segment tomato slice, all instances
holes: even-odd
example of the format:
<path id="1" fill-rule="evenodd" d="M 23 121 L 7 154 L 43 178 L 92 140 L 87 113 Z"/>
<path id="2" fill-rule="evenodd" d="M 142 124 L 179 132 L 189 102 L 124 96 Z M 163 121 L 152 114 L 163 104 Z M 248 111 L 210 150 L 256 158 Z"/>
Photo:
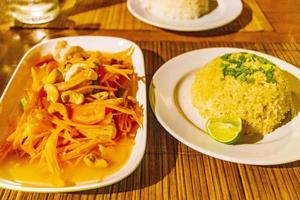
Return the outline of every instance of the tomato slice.
<path id="1" fill-rule="evenodd" d="M 80 105 L 75 105 L 71 107 L 72 112 L 72 116 L 71 119 L 75 122 L 81 123 L 84 124 L 94 124 L 99 122 L 103 120 L 105 116 L 105 106 L 100 104 L 90 103 L 86 103 L 88 104 Z"/>

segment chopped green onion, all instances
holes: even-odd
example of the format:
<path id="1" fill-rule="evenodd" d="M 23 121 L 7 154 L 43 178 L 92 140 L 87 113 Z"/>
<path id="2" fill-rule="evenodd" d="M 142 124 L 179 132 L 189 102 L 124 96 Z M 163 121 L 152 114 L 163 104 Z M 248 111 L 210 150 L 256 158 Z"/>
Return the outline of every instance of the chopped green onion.
<path id="1" fill-rule="evenodd" d="M 252 83 L 256 80 L 248 77 L 257 72 L 261 72 L 265 75 L 266 79 L 267 82 L 276 83 L 273 72 L 274 72 L 276 65 L 269 61 L 267 59 L 256 55 L 244 53 L 240 53 L 240 55 L 238 56 L 230 54 L 225 54 L 221 57 L 222 61 L 220 65 L 222 69 L 225 80 L 225 76 L 232 76 L 243 82 Z M 257 67 L 253 67 L 245 66 L 244 63 L 251 62 L 257 62 L 257 61 L 263 66 Z"/>
<path id="2" fill-rule="evenodd" d="M 223 54 L 225 55 L 221 56 L 221 59 L 226 60 L 232 55 L 230 54 Z"/>

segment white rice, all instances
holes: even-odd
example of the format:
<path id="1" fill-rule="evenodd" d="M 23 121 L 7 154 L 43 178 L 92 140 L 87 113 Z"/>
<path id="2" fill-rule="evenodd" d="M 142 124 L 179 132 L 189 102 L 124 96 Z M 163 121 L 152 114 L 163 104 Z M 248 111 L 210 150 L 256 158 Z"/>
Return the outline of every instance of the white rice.
<path id="1" fill-rule="evenodd" d="M 205 14 L 209 11 L 209 4 L 210 0 L 140 0 L 146 9 L 151 13 L 157 16 L 165 18 L 166 17 L 170 19 L 180 19 L 184 20 L 186 19 L 190 20 L 192 19 L 196 19 Z"/>

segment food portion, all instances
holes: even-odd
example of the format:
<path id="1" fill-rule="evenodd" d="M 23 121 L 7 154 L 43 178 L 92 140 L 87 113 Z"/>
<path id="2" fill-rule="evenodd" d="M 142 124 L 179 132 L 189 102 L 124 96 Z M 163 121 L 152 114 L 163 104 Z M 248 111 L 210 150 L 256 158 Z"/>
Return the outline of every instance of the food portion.
<path id="1" fill-rule="evenodd" d="M 24 111 L 14 130 L 0 147 L 0 157 L 1 169 L 0 176 L 15 181 L 34 184 L 40 182 L 54 186 L 74 185 L 81 181 L 100 180 L 118 170 L 126 161 L 130 155 L 136 133 L 143 120 L 143 110 L 136 98 L 138 87 L 138 82 L 141 78 L 135 73 L 131 58 L 134 49 L 130 48 L 122 52 L 114 53 L 108 53 L 96 51 L 87 51 L 77 46 L 69 46 L 66 41 L 61 41 L 56 44 L 53 53 L 40 58 L 31 66 L 32 86 L 26 89 L 26 96 L 20 100 Z"/>
<path id="2" fill-rule="evenodd" d="M 177 1 L 169 0 L 140 0 L 144 7 L 152 13 L 163 18 L 166 17 L 170 19 L 182 19 L 180 20 L 188 19 L 186 20 L 196 19 L 205 14 L 209 12 L 211 0 L 175 0 Z"/>
<path id="3" fill-rule="evenodd" d="M 200 114 L 205 118 L 232 117 L 240 117 L 243 121 L 243 132 L 249 135 L 256 134 L 263 135 L 271 132 L 290 120 L 296 115 L 291 90 L 282 70 L 273 63 L 262 57 L 248 53 L 230 53 L 214 59 L 203 67 L 198 70 L 191 88 L 191 96 L 192 104 L 198 109 Z"/>
<path id="4" fill-rule="evenodd" d="M 212 118 L 208 119 L 206 126 L 207 129 L 210 136 L 216 140 L 223 143 L 228 144 L 233 144 L 238 141 L 241 135 L 242 129 L 242 122 L 241 118 L 237 117 L 221 117 L 217 118 Z"/>

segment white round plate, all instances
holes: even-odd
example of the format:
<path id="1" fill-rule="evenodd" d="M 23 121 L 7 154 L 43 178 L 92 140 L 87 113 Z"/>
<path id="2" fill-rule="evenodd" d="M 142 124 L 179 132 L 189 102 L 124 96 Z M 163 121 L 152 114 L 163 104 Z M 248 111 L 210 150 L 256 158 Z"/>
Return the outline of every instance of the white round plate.
<path id="1" fill-rule="evenodd" d="M 222 26 L 231 22 L 239 16 L 242 10 L 243 6 L 240 0 L 230 0 L 230 4 L 227 0 L 217 0 L 218 6 L 213 10 L 209 13 L 197 19 L 191 20 L 175 20 L 158 17 L 150 12 L 142 5 L 141 0 L 128 0 L 127 3 L 128 10 L 130 11 L 133 16 L 146 23 L 162 28 L 170 30 L 179 31 L 202 31 L 211 29 L 216 28 Z"/>
<path id="2" fill-rule="evenodd" d="M 192 51 L 178 56 L 170 60 L 157 70 L 154 76 L 150 87 L 149 96 L 152 108 L 158 120 L 165 129 L 174 137 L 181 142 L 197 151 L 216 158 L 237 163 L 259 165 L 270 165 L 281 164 L 300 160 L 300 130 L 299 126 L 300 122 L 300 115 L 298 114 L 293 120 L 269 134 L 262 139 L 254 143 L 247 143 L 232 145 L 228 145 L 217 142 L 205 133 L 205 126 L 206 120 L 199 115 L 197 109 L 193 107 L 190 101 L 190 90 L 192 82 L 194 78 L 195 71 L 214 58 L 222 55 L 226 53 L 237 52 L 246 52 L 253 53 L 268 59 L 277 65 L 282 69 L 293 75 L 294 79 L 298 81 L 300 77 L 300 69 L 284 61 L 269 55 L 254 51 L 235 48 L 209 48 Z M 300 101 L 300 87 L 292 86 L 292 90 Z"/>
<path id="3" fill-rule="evenodd" d="M 77 45 L 87 50 L 95 50 L 107 52 L 117 52 L 122 51 L 130 47 L 134 47 L 134 51 L 132 57 L 132 61 L 135 68 L 135 72 L 140 76 L 145 77 L 145 71 L 143 55 L 141 49 L 134 43 L 128 40 L 116 37 L 98 36 L 78 36 L 74 37 L 65 37 L 48 40 L 38 44 L 30 49 L 23 57 L 19 63 L 2 96 L 0 99 L 0 106 L 2 106 L 2 112 L 8 116 L 11 114 L 11 110 L 19 104 L 19 98 L 10 98 L 15 91 L 23 90 L 22 86 L 22 82 L 29 78 L 24 76 L 24 71 L 31 69 L 27 65 L 22 64 L 28 58 L 35 53 L 38 52 L 43 55 L 49 54 L 59 40 L 66 40 L 71 47 Z M 117 182 L 127 177 L 137 168 L 143 157 L 145 151 L 147 134 L 147 117 L 146 86 L 141 80 L 138 86 L 137 99 L 144 109 L 143 114 L 144 115 L 143 126 L 138 129 L 135 139 L 135 145 L 133 146 L 131 154 L 124 166 L 110 176 L 104 178 L 101 182 L 95 181 L 87 182 L 73 186 L 59 187 L 32 186 L 24 185 L 18 182 L 14 182 L 0 178 L 0 187 L 15 190 L 34 192 L 66 192 L 86 190 L 107 186 Z M 1 118 L 0 123 L 0 139 L 4 139 L 2 136 L 9 125 L 7 120 L 10 118 Z"/>

